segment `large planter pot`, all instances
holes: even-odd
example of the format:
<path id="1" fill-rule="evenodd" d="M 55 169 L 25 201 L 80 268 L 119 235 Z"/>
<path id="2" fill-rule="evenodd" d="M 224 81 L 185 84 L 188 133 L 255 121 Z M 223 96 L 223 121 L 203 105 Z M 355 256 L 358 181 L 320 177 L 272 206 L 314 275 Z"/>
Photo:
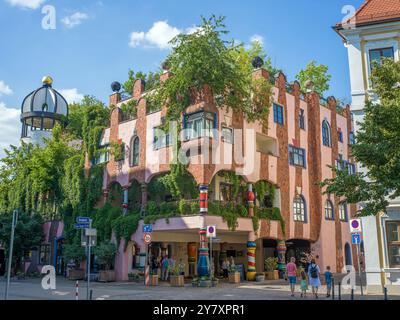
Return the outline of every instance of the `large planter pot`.
<path id="1" fill-rule="evenodd" d="M 159 279 L 158 275 L 150 275 L 150 285 L 153 286 L 158 286 L 158 281 Z"/>
<path id="2" fill-rule="evenodd" d="M 99 271 L 99 277 L 98 281 L 101 282 L 115 282 L 115 271 L 109 270 L 103 270 Z"/>
<path id="3" fill-rule="evenodd" d="M 240 283 L 240 273 L 238 272 L 233 272 L 235 273 L 230 273 L 228 277 L 229 279 L 229 283 Z"/>
<path id="4" fill-rule="evenodd" d="M 271 272 L 265 272 L 265 276 L 267 280 L 279 280 L 279 271 L 277 270 L 275 270 Z"/>
<path id="5" fill-rule="evenodd" d="M 265 275 L 263 274 L 257 274 L 255 279 L 257 283 L 258 282 L 262 282 L 265 281 Z"/>
<path id="6" fill-rule="evenodd" d="M 199 287 L 211 287 L 212 285 L 212 284 L 211 280 L 200 280 L 199 283 Z"/>
<path id="7" fill-rule="evenodd" d="M 178 275 L 180 276 L 170 276 L 170 283 L 172 287 L 184 287 L 184 276 L 182 275 Z"/>
<path id="8" fill-rule="evenodd" d="M 83 270 L 79 270 L 71 269 L 73 270 L 69 270 L 69 274 L 68 279 L 71 280 L 83 280 L 85 277 L 85 271 Z"/>
<path id="9" fill-rule="evenodd" d="M 217 287 L 219 283 L 219 280 L 218 279 L 214 279 L 213 281 L 212 279 L 212 287 Z"/>

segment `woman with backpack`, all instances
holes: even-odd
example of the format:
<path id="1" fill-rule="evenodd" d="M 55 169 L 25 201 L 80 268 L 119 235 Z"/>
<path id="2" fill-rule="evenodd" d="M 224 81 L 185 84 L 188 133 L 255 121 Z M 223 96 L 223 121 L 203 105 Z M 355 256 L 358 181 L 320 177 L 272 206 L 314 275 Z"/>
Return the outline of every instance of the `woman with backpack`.
<path id="1" fill-rule="evenodd" d="M 318 265 L 316 263 L 315 259 L 312 259 L 309 267 L 308 270 L 309 283 L 312 288 L 312 292 L 315 296 L 316 300 L 318 297 L 318 290 L 321 285 L 320 278 L 320 269 Z"/>

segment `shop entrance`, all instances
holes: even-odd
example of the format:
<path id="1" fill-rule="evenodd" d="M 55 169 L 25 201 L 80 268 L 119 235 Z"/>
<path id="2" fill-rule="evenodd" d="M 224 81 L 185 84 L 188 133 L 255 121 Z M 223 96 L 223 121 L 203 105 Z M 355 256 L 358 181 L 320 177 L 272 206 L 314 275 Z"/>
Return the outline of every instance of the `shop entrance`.
<path id="1" fill-rule="evenodd" d="M 5 273 L 5 251 L 4 249 L 0 249 L 0 276 L 3 276 Z"/>
<path id="2" fill-rule="evenodd" d="M 308 258 L 311 252 L 311 246 L 309 241 L 300 239 L 291 239 L 286 242 L 287 249 L 286 254 L 286 259 L 287 263 L 289 261 L 291 257 L 295 257 L 297 265 L 303 267 L 307 270 L 308 262 L 309 264 Z"/>

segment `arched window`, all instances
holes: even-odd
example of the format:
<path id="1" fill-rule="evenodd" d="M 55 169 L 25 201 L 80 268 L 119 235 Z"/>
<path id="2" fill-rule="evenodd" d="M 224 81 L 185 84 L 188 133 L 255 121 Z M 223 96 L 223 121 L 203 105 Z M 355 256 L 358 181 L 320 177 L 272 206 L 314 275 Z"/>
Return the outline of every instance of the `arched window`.
<path id="1" fill-rule="evenodd" d="M 334 211 L 332 202 L 329 200 L 328 199 L 325 203 L 325 218 L 329 220 L 333 220 L 334 218 Z"/>
<path id="2" fill-rule="evenodd" d="M 339 204 L 339 216 L 341 221 L 345 221 L 346 222 L 348 220 L 347 215 L 347 203 L 345 202 L 343 202 Z"/>
<path id="3" fill-rule="evenodd" d="M 293 203 L 293 208 L 294 220 L 297 221 L 305 222 L 306 220 L 306 210 L 305 201 L 303 197 L 304 196 L 296 196 Z"/>
<path id="4" fill-rule="evenodd" d="M 138 166 L 139 164 L 139 160 L 140 142 L 139 137 L 135 136 L 137 137 L 133 137 L 131 141 L 131 157 L 130 162 L 131 166 Z"/>
<path id="5" fill-rule="evenodd" d="M 329 147 L 331 147 L 331 129 L 329 124 L 325 119 L 322 123 L 322 133 L 323 145 Z"/>

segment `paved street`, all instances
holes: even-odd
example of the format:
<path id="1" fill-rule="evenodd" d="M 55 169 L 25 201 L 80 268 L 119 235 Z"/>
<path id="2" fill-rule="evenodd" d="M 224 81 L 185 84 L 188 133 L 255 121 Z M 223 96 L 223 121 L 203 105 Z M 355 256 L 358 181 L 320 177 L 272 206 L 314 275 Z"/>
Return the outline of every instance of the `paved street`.
<path id="1" fill-rule="evenodd" d="M 263 283 L 245 282 L 238 285 L 226 283 L 220 283 L 217 288 L 193 288 L 189 283 L 183 288 L 176 288 L 170 287 L 166 282 L 157 287 L 145 287 L 141 284 L 129 282 L 113 283 L 101 283 L 95 282 L 91 283 L 91 287 L 94 300 L 208 300 L 301 300 L 299 292 L 294 299 L 290 297 L 288 286 L 285 281 L 270 281 Z M 8 298 L 16 300 L 75 300 L 75 282 L 67 280 L 63 278 L 57 278 L 56 290 L 50 291 L 43 290 L 41 286 L 41 279 L 12 280 Z M 79 297 L 82 301 L 86 299 L 86 282 L 80 280 L 79 285 Z M 384 296 L 377 296 L 369 295 L 361 297 L 360 292 L 356 292 L 355 299 L 382 300 Z M 5 287 L 5 278 L 0 279 L 0 299 L 3 299 Z M 342 296 L 342 300 L 350 300 L 349 292 L 345 291 Z M 322 288 L 319 300 L 326 300 L 323 293 L 327 291 L 323 286 Z M 389 300 L 400 300 L 400 296 L 389 296 Z M 310 292 L 306 300 L 313 300 Z"/>

